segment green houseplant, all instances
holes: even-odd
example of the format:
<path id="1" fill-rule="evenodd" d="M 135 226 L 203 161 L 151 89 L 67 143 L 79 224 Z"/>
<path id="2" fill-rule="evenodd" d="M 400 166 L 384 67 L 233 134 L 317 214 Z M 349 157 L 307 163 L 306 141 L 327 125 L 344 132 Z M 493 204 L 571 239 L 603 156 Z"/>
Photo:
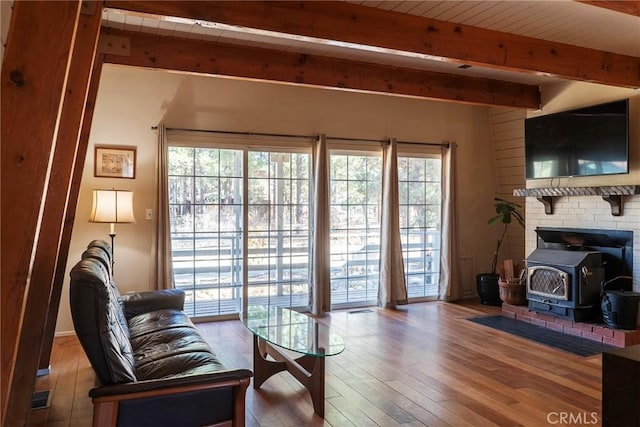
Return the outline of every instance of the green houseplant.
<path id="1" fill-rule="evenodd" d="M 494 204 L 496 215 L 488 219 L 488 225 L 500 223 L 504 226 L 501 236 L 497 242 L 496 249 L 493 256 L 491 273 L 479 273 L 476 278 L 477 282 L 477 290 L 482 304 L 493 305 L 500 305 L 501 303 L 498 284 L 499 276 L 496 271 L 500 249 L 505 238 L 509 225 L 515 221 L 524 228 L 524 218 L 520 210 L 521 206 L 515 203 L 499 198 L 494 198 Z"/>

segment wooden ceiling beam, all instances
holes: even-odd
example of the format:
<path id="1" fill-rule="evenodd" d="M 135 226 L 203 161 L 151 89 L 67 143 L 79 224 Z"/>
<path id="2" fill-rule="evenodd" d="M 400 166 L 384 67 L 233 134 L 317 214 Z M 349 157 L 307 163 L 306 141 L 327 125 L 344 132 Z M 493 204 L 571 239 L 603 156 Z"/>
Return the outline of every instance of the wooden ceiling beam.
<path id="1" fill-rule="evenodd" d="M 36 375 L 39 367 L 40 351 L 45 341 L 52 344 L 55 327 L 51 330 L 51 337 L 45 337 L 45 333 L 48 317 L 55 323 L 57 317 L 63 285 L 63 281 L 54 284 L 54 276 L 57 260 L 61 255 L 66 256 L 69 247 L 61 248 L 60 241 L 64 230 L 73 226 L 64 222 L 70 196 L 69 192 L 77 155 L 85 159 L 86 149 L 78 152 L 78 144 L 101 22 L 102 1 L 84 1 L 81 6 L 62 107 L 59 114 L 59 124 L 46 188 L 38 235 L 36 239 L 31 272 L 30 284 L 24 300 L 24 314 L 21 327 L 22 331 L 17 341 L 16 357 L 12 387 L 15 395 L 19 392 L 22 397 L 14 396 L 13 400 L 19 401 L 18 411 L 21 416 L 28 420 L 30 415 Z M 72 210 L 76 209 L 75 198 Z"/>
<path id="2" fill-rule="evenodd" d="M 174 1 L 108 0 L 105 6 L 113 8 L 165 16 L 174 16 L 306 36 L 329 40 L 348 42 L 428 55 L 448 61 L 506 70 L 533 73 L 544 73 L 568 79 L 635 88 L 640 87 L 640 58 L 548 41 L 427 18 L 343 2 L 307 1 Z"/>
<path id="3" fill-rule="evenodd" d="M 462 77 L 453 75 L 392 67 L 253 47 L 235 45 L 103 28 L 100 43 L 105 63 L 190 72 L 213 75 L 229 76 L 335 88 L 346 90 L 383 93 L 453 101 L 472 104 L 495 105 L 534 109 L 540 106 L 539 88 L 535 86 L 484 79 Z"/>
<path id="4" fill-rule="evenodd" d="M 2 229 L 0 275 L 0 303 L 2 344 L 0 352 L 1 370 L 0 390 L 3 426 L 21 426 L 28 425 L 42 330 L 47 312 L 51 282 L 37 280 L 33 275 L 35 257 L 39 250 L 57 249 L 57 241 L 40 242 L 45 204 L 60 189 L 49 185 L 53 159 L 61 149 L 57 138 L 62 126 L 61 113 L 67 101 L 66 94 L 76 87 L 69 84 L 72 52 L 76 43 L 81 0 L 63 2 L 14 2 L 6 49 L 1 71 L 1 130 L 2 134 L 1 157 L 0 225 Z M 28 311 L 38 299 L 46 306 L 38 311 Z M 94 26 L 94 42 L 97 35 L 98 26 Z"/>
<path id="5" fill-rule="evenodd" d="M 618 12 L 626 14 L 640 17 L 640 0 L 622 0 L 618 1 L 600 0 L 577 0 L 578 2 L 604 8 Z"/>

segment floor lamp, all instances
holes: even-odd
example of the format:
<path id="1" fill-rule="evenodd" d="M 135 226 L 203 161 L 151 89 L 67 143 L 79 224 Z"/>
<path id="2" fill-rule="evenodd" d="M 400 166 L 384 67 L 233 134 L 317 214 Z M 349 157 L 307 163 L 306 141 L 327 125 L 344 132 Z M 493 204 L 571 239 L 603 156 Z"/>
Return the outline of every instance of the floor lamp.
<path id="1" fill-rule="evenodd" d="M 111 273 L 113 276 L 114 266 L 114 240 L 116 235 L 115 228 L 115 223 L 131 223 L 135 222 L 133 210 L 133 191 L 112 189 L 110 190 L 93 190 L 93 203 L 89 221 L 99 223 L 110 223 L 111 251 Z"/>

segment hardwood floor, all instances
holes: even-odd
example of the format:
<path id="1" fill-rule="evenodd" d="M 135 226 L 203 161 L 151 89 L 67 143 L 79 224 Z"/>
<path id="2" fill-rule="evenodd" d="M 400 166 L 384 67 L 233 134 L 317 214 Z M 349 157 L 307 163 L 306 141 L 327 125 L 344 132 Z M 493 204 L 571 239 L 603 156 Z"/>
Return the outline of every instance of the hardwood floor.
<path id="1" fill-rule="evenodd" d="M 379 309 L 332 312 L 325 320 L 345 339 L 346 349 L 342 354 L 326 359 L 326 411 L 324 420 L 315 415 L 308 392 L 287 373 L 280 373 L 270 379 L 259 390 L 247 389 L 247 426 L 456 426 L 536 426 L 558 424 L 562 414 L 575 420 L 585 420 L 584 424 L 600 425 L 601 356 L 579 357 L 466 321 L 468 317 L 499 312 L 499 308 L 470 303 L 452 304 L 430 302 L 405 306 L 396 311 Z M 33 411 L 31 426 L 90 426 L 92 408 L 87 393 L 93 382 L 93 373 L 76 338 L 55 338 L 51 375 L 38 380 L 37 389 L 52 388 L 51 408 Z M 198 324 L 226 367 L 251 367 L 252 335 L 238 320 Z"/>

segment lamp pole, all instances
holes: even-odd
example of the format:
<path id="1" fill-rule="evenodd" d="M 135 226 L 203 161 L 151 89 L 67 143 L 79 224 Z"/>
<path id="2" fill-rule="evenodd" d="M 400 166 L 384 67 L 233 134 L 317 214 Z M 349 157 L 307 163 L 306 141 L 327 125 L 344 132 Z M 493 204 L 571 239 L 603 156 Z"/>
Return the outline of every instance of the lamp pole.
<path id="1" fill-rule="evenodd" d="M 115 253 L 115 249 L 114 240 L 116 236 L 115 229 L 115 225 L 114 223 L 110 223 L 110 231 L 109 235 L 111 239 L 111 270 L 112 280 L 113 278 L 114 273 Z"/>

